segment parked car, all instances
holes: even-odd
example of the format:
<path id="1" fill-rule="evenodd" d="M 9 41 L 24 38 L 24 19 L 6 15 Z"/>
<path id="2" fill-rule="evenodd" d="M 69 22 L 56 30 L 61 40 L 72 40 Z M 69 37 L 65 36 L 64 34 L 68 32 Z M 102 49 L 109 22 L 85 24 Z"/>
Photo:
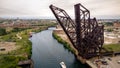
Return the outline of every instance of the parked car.
<path id="1" fill-rule="evenodd" d="M 112 60 L 110 57 L 107 59 L 111 61 Z"/>
<path id="2" fill-rule="evenodd" d="M 120 64 L 120 60 L 116 63 Z"/>
<path id="3" fill-rule="evenodd" d="M 107 65 L 108 65 L 107 61 L 102 61 L 102 64 Z"/>
<path id="4" fill-rule="evenodd" d="M 5 51 L 5 48 L 4 47 L 0 47 L 0 51 Z"/>

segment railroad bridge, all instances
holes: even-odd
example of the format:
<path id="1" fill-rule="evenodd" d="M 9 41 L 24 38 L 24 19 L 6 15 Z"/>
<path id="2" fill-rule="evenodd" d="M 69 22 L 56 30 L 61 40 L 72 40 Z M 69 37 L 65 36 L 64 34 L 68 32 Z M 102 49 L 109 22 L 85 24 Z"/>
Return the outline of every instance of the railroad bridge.
<path id="1" fill-rule="evenodd" d="M 91 19 L 90 16 L 90 11 L 82 5 L 80 3 L 75 5 L 74 4 L 75 14 L 75 21 L 73 21 L 70 17 L 66 12 L 66 11 L 62 9 L 52 5 L 50 5 L 50 8 L 55 16 L 57 20 L 62 27 L 64 31 L 67 35 L 70 41 L 74 47 L 78 50 L 79 54 L 82 58 L 87 59 L 97 56 L 100 56 L 103 43 L 104 43 L 104 27 L 103 25 L 99 25 L 97 22 L 96 18 Z"/>

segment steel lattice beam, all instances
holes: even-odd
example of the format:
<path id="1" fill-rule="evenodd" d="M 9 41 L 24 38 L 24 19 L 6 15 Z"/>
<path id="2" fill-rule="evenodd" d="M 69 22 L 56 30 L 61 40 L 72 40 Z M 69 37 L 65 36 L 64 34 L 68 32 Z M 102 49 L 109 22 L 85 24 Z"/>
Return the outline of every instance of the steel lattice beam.
<path id="1" fill-rule="evenodd" d="M 50 8 L 58 21 L 67 35 L 73 45 L 76 45 L 76 32 L 75 34 L 76 30 L 75 32 L 76 25 L 70 17 L 63 9 L 56 7 L 52 5 L 50 5 Z"/>
<path id="2" fill-rule="evenodd" d="M 91 57 L 99 55 L 102 48 L 102 47 L 104 40 L 104 35 L 103 37 L 104 30 L 103 32 L 104 28 L 103 30 L 104 26 L 103 25 L 99 25 L 96 20 L 96 18 L 92 19 L 90 19 L 90 11 L 84 7 L 84 6 L 80 4 L 76 4 L 75 6 L 74 4 L 75 12 L 75 24 L 73 21 L 70 17 L 63 9 L 56 7 L 52 5 L 50 5 L 50 8 L 54 14 L 60 24 L 67 35 L 71 42 L 78 51 L 80 56 L 83 56 L 81 57 L 88 59 L 86 58 L 91 58 Z"/>
<path id="3" fill-rule="evenodd" d="M 100 51 L 102 47 L 104 39 L 103 32 L 104 32 L 103 25 L 99 25 L 96 20 L 94 17 L 94 19 L 90 19 L 90 14 L 89 10 L 84 7 L 84 6 L 80 4 L 77 4 L 73 7 L 75 7 L 75 20 L 76 24 L 77 28 L 76 26 L 77 42 L 78 43 L 77 46 L 78 50 L 80 55 L 85 58 L 89 58 L 100 54 Z"/>

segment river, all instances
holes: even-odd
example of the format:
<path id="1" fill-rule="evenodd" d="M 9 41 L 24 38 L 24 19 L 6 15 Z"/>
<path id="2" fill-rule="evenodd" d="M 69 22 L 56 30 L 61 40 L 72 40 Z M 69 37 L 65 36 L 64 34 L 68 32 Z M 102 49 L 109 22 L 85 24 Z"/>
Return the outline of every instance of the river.
<path id="1" fill-rule="evenodd" d="M 74 54 L 73 54 L 66 49 L 65 49 L 63 45 L 57 42 L 57 40 L 52 37 L 52 33 L 55 28 L 51 28 L 53 27 L 49 28 L 48 30 L 45 30 L 41 32 L 35 34 L 30 38 L 32 43 L 32 57 L 31 57 L 34 63 L 34 68 L 61 68 L 60 64 L 59 63 L 63 61 L 66 64 L 67 68 L 88 68 L 88 66 L 86 65 L 81 64 L 75 57 Z"/>

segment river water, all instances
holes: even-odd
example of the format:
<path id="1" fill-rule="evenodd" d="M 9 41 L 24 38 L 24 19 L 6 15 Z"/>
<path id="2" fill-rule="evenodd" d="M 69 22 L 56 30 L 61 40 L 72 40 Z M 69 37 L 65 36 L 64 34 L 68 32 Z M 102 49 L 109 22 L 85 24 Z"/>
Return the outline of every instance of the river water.
<path id="1" fill-rule="evenodd" d="M 60 64 L 59 63 L 63 61 L 66 64 L 67 68 L 88 68 L 88 66 L 86 65 L 81 64 L 75 57 L 74 54 L 73 54 L 63 47 L 63 45 L 57 42 L 57 40 L 52 37 L 52 33 L 55 28 L 50 28 L 47 30 L 45 30 L 41 32 L 34 34 L 30 39 L 32 43 L 32 59 L 34 63 L 34 68 L 61 68 Z"/>

